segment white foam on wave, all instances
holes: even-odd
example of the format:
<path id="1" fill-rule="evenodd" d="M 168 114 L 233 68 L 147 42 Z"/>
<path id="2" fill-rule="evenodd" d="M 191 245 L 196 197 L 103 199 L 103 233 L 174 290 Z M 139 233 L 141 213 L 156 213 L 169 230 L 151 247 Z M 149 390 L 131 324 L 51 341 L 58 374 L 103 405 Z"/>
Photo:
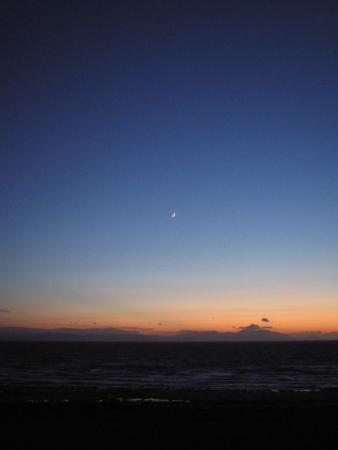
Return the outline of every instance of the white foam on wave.
<path id="1" fill-rule="evenodd" d="M 189 400 L 177 399 L 157 398 L 150 397 L 148 398 L 129 398 L 117 397 L 116 400 L 120 402 L 143 402 L 162 403 L 190 403 L 190 401 Z"/>

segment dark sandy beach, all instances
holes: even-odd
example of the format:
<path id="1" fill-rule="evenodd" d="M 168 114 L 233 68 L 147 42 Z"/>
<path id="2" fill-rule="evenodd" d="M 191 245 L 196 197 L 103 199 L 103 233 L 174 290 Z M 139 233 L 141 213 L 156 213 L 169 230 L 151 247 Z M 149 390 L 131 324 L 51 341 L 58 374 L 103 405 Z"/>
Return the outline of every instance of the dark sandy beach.
<path id="1" fill-rule="evenodd" d="M 338 395 L 337 391 L 317 392 L 192 392 L 185 391 L 167 392 L 146 391 L 142 392 L 87 389 L 53 389 L 3 388 L 1 390 L 1 440 L 3 449 L 114 449 L 127 448 L 162 449 L 247 449 L 251 448 L 316 449 L 338 448 Z"/>

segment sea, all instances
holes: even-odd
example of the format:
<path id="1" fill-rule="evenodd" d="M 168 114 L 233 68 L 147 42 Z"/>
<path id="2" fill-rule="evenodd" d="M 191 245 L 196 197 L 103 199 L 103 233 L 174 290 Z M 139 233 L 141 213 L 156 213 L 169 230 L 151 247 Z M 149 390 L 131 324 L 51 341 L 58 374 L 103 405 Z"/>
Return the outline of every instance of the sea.
<path id="1" fill-rule="evenodd" d="M 113 388 L 118 389 L 150 389 L 229 390 L 279 390 L 310 391 L 338 389 L 338 340 L 325 342 L 264 342 L 171 343 L 159 342 L 154 343 L 80 342 L 0 342 L 0 386 L 41 386 Z"/>

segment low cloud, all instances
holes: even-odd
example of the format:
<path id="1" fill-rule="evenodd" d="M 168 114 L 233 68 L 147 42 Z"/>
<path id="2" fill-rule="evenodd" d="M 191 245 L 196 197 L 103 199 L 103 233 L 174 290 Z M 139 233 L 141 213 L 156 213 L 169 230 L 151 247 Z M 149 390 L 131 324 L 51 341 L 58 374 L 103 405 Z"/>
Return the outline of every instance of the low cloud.
<path id="1" fill-rule="evenodd" d="M 1 313 L 9 313 L 12 312 L 8 309 L 2 309 L 1 307 L 0 312 Z"/>
<path id="2" fill-rule="evenodd" d="M 260 320 L 263 322 L 267 322 L 266 323 L 270 322 L 270 320 L 268 318 L 264 317 Z"/>
<path id="3" fill-rule="evenodd" d="M 156 332 L 151 328 L 134 327 L 116 328 L 112 327 L 96 328 L 69 328 L 65 327 L 52 329 L 0 326 L 0 340 L 54 341 L 109 341 L 150 342 L 154 341 L 205 342 L 240 341 L 275 341 L 296 340 L 300 341 L 309 340 L 338 340 L 338 331 L 334 331 L 327 333 L 316 331 L 289 334 L 272 331 L 269 326 L 262 326 L 252 323 L 250 325 L 237 327 L 237 331 L 220 332 L 215 330 L 181 330 L 174 332 Z"/>
<path id="4" fill-rule="evenodd" d="M 147 332 L 151 332 L 155 330 L 152 328 L 136 327 L 136 326 L 134 327 L 122 327 L 118 329 L 128 331 Z"/>
<path id="5" fill-rule="evenodd" d="M 238 327 L 238 329 L 245 330 L 249 330 L 253 331 L 262 329 L 261 328 L 259 325 L 255 324 L 251 323 L 253 324 L 247 325 L 249 326 L 244 326 Z"/>

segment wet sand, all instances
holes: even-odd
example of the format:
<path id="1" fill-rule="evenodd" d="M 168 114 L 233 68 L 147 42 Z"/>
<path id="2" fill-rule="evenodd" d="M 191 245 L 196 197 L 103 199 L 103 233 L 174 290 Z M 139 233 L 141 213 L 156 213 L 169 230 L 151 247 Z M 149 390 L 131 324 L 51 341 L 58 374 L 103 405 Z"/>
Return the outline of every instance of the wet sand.
<path id="1" fill-rule="evenodd" d="M 317 392 L 242 392 L 228 391 L 221 392 L 157 391 L 118 391 L 94 389 L 2 387 L 0 391 L 1 439 L 3 449 L 116 449 L 124 448 L 165 449 L 245 449 L 253 448 L 280 449 L 338 449 L 338 395 L 337 391 Z"/>

